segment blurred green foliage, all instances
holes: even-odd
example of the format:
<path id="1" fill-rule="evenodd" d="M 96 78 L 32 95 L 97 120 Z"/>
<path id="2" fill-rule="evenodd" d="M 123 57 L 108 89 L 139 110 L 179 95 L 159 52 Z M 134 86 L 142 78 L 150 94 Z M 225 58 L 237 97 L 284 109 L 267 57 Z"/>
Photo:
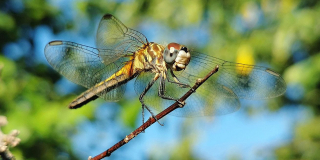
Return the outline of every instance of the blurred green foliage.
<path id="1" fill-rule="evenodd" d="M 98 0 L 86 1 L 76 1 L 70 9 L 77 13 L 71 18 L 66 18 L 62 9 L 45 0 L 30 1 L 26 0 L 1 0 L 0 5 L 0 43 L 1 53 L 6 44 L 24 39 L 31 45 L 31 50 L 26 52 L 24 56 L 14 61 L 0 55 L 0 64 L 4 65 L 1 73 L 0 88 L 0 114 L 7 116 L 10 123 L 4 130 L 18 129 L 21 133 L 20 137 L 22 141 L 12 152 L 19 159 L 78 159 L 71 150 L 69 135 L 75 132 L 74 127 L 84 115 L 92 120 L 95 103 L 74 111 L 69 111 L 66 107 L 75 95 L 59 96 L 54 89 L 54 85 L 61 77 L 51 69 L 42 64 L 33 63 L 35 50 L 34 31 L 37 26 L 49 26 L 55 34 L 68 30 L 79 30 L 78 21 L 89 21 L 89 28 L 94 28 L 96 20 L 106 13 L 111 13 L 131 28 L 135 28 L 141 23 L 146 20 L 159 23 L 176 32 L 187 27 L 201 28 L 205 23 L 209 38 L 203 47 L 193 46 L 194 42 L 186 40 L 191 47 L 223 59 L 234 61 L 248 60 L 245 56 L 253 59 L 248 63 L 267 62 L 276 70 L 282 73 L 288 85 L 295 84 L 302 85 L 304 93 L 301 98 L 291 99 L 284 96 L 270 102 L 270 108 L 276 110 L 286 104 L 302 104 L 311 109 L 313 114 L 307 122 L 296 126 L 292 142 L 275 149 L 275 156 L 279 159 L 320 159 L 320 137 L 319 121 L 320 113 L 320 64 L 320 3 L 316 0 L 262 0 L 248 1 L 244 0 L 234 1 L 230 0 L 222 1 L 191 1 L 181 0 L 177 1 L 165 0 L 160 1 L 150 0 L 125 1 L 121 4 L 117 1 L 102 1 Z M 124 101 L 119 102 L 123 107 L 119 116 L 126 126 L 133 128 L 140 111 L 138 107 L 128 107 L 131 103 Z M 181 146 L 171 151 L 170 156 L 174 159 L 198 159 L 192 153 L 192 138 L 181 139 Z M 95 29 L 90 29 L 86 33 L 94 36 Z M 170 39 L 170 35 L 163 33 L 160 35 Z M 140 106 L 136 100 L 134 106 Z M 150 160 L 154 156 L 150 153 Z"/>
<path id="2" fill-rule="evenodd" d="M 18 148 L 21 150 L 12 150 L 17 159 L 26 159 L 30 158 L 41 159 L 53 159 L 64 152 L 72 153 L 68 136 L 75 131 L 73 127 L 76 123 L 80 116 L 92 117 L 92 111 L 94 107 L 87 107 L 82 110 L 78 110 L 74 112 L 66 112 L 66 107 L 72 98 L 72 97 L 61 98 L 60 96 L 53 92 L 53 83 L 40 77 L 27 72 L 22 68 L 18 67 L 16 64 L 0 55 L 0 62 L 4 65 L 1 77 L 0 86 L 0 113 L 6 116 L 11 123 L 4 129 L 7 131 L 14 129 L 18 129 L 21 133 L 19 136 L 22 140 Z M 69 158 L 72 159 L 73 155 L 71 154 Z"/>

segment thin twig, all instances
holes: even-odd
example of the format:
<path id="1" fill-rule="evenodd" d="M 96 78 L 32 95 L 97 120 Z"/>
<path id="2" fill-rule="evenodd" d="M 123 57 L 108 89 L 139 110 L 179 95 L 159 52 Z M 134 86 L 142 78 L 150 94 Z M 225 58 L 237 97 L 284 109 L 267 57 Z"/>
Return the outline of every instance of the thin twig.
<path id="1" fill-rule="evenodd" d="M 123 139 L 107 150 L 96 156 L 92 158 L 90 157 L 87 159 L 92 160 L 99 160 L 105 157 L 108 157 L 116 150 L 127 143 L 131 140 L 150 126 L 157 121 L 152 117 L 149 118 L 149 119 L 138 128 L 134 131 L 128 135 Z M 202 85 L 205 81 L 215 73 L 218 71 L 219 68 L 218 64 L 215 68 L 202 79 L 198 79 L 194 86 L 184 95 L 179 99 L 180 102 L 184 102 L 191 94 L 195 92 L 198 87 Z M 177 102 L 176 102 L 155 116 L 158 120 L 159 120 L 171 112 L 178 108 L 183 108 L 184 106 Z"/>

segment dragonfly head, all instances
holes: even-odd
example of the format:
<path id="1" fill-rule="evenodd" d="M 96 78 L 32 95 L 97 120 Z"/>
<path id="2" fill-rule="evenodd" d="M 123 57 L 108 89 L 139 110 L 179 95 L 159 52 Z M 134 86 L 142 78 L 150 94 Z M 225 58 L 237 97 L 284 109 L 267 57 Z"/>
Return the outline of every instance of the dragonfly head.
<path id="1" fill-rule="evenodd" d="M 171 66 L 172 70 L 177 71 L 184 70 L 189 63 L 190 61 L 190 53 L 186 46 L 178 44 L 179 43 L 169 43 L 167 47 L 165 49 L 163 53 L 163 57 L 165 62 L 170 66 Z"/>

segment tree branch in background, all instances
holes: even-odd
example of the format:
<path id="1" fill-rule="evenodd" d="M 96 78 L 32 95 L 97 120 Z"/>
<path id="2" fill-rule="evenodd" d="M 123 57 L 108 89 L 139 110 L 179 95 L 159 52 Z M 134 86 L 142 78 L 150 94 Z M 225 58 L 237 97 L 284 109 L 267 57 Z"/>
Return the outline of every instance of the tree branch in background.
<path id="1" fill-rule="evenodd" d="M 15 159 L 11 152 L 9 150 L 9 146 L 12 147 L 14 147 L 19 144 L 20 140 L 20 139 L 16 137 L 18 136 L 19 132 L 18 130 L 12 130 L 10 134 L 6 135 L 1 132 L 1 129 L 0 132 L 0 158 L 2 158 L 4 160 L 11 160 Z M 0 127 L 6 125 L 8 123 L 6 117 L 4 116 L 0 116 Z"/>
<path id="2" fill-rule="evenodd" d="M 96 156 L 92 158 L 90 157 L 87 159 L 92 160 L 99 160 L 105 157 L 108 157 L 116 150 L 127 143 L 131 140 L 150 126 L 157 121 L 152 117 L 149 118 L 149 119 L 138 128 L 134 131 L 128 135 L 123 139 L 107 150 Z M 218 64 L 215 68 L 202 79 L 198 79 L 194 86 L 184 95 L 179 99 L 180 102 L 184 102 L 189 96 L 195 92 L 198 87 L 202 85 L 205 81 L 215 73 L 218 71 L 219 67 Z M 183 106 L 177 102 L 176 102 L 155 116 L 158 120 L 159 120 L 168 114 L 176 109 L 185 107 Z"/>

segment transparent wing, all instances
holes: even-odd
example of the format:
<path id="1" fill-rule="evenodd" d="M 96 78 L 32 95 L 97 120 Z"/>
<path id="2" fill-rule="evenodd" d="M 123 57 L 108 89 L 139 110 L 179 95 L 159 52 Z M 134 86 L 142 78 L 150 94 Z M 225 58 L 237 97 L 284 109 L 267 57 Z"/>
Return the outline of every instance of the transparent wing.
<path id="1" fill-rule="evenodd" d="M 107 55 L 111 51 L 108 49 L 98 49 L 86 46 L 72 42 L 62 41 L 52 41 L 46 45 L 44 52 L 47 60 L 52 67 L 61 74 L 71 81 L 87 88 L 89 88 L 106 79 L 114 73 L 124 66 L 124 63 L 126 60 L 125 56 L 117 59 L 118 60 L 108 64 L 107 65 L 103 63 L 103 59 L 100 55 L 103 53 L 106 53 L 102 55 Z M 121 98 L 124 92 L 125 86 L 123 85 L 107 93 L 103 91 L 99 96 L 109 101 L 115 101 Z"/>
<path id="2" fill-rule="evenodd" d="M 96 38 L 96 42 L 97 48 L 102 49 L 109 49 L 109 52 L 99 52 L 99 54 L 102 58 L 104 64 L 108 64 L 113 62 L 125 55 L 129 53 L 133 53 L 139 49 L 145 44 L 148 42 L 145 36 L 139 32 L 132 29 L 128 28 L 121 22 L 113 16 L 109 14 L 107 14 L 102 17 L 97 32 Z"/>
<path id="3" fill-rule="evenodd" d="M 176 72 L 179 76 L 187 82 L 194 82 L 197 78 L 202 77 L 210 71 L 217 65 L 219 65 L 219 70 L 216 75 L 212 78 L 213 80 L 210 86 L 210 88 L 221 86 L 226 89 L 233 91 L 238 98 L 249 99 L 262 99 L 273 98 L 282 95 L 286 90 L 286 84 L 282 77 L 277 73 L 265 67 L 243 64 L 230 62 L 214 57 L 196 52 L 191 52 L 191 60 L 189 64 L 186 69 L 180 73 Z"/>

